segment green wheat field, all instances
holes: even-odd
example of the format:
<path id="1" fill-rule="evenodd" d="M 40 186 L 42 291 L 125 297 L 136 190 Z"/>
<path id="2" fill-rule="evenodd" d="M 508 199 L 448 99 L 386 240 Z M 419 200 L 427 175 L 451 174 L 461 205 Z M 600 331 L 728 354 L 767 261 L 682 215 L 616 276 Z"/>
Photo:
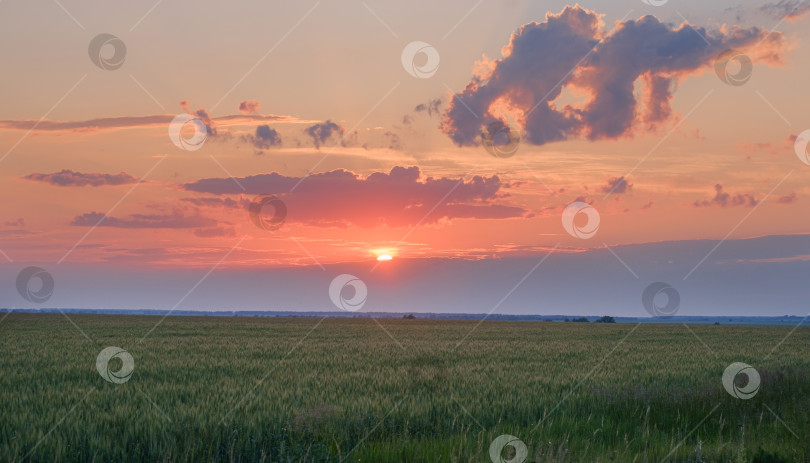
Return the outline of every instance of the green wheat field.
<path id="1" fill-rule="evenodd" d="M 810 328 L 777 327 L 515 322 L 361 319 L 169 317 L 146 338 L 141 339 L 161 318 L 152 316 L 76 315 L 11 313 L 0 322 L 0 461 L 167 462 L 491 462 L 490 443 L 499 435 L 510 434 L 525 442 L 530 462 L 809 462 L 810 456 Z M 757 369 L 762 379 L 758 394 L 747 401 L 730 396 L 721 384 L 722 373 L 731 362 L 746 362 Z M 96 369 L 96 356 L 107 346 L 122 347 L 134 357 L 135 369 L 127 382 L 118 385 L 104 380 Z M 499 457 L 508 462 L 514 447 L 507 446 Z M 117 371 L 121 360 L 114 359 L 109 368 Z"/>

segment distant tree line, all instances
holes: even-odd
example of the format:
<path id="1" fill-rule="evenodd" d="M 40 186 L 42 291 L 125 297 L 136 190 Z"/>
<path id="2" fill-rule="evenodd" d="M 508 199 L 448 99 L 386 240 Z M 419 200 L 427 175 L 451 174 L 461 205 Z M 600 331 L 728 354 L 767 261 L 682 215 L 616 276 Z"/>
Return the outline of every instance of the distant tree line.
<path id="1" fill-rule="evenodd" d="M 594 321 L 594 323 L 615 323 L 615 319 L 611 316 L 603 316 Z M 588 323 L 589 321 L 587 317 L 577 317 L 572 319 L 566 318 L 564 322 L 575 322 Z"/>

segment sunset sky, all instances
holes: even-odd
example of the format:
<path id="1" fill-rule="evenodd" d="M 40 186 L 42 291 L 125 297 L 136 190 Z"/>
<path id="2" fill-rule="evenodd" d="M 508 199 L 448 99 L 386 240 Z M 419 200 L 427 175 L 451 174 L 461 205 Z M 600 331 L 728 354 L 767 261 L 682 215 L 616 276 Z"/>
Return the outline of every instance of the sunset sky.
<path id="1" fill-rule="evenodd" d="M 5 71 L 0 76 L 0 191 L 4 197 L 0 227 L 0 307 L 64 307 L 170 309 L 335 310 L 326 291 L 338 274 L 351 273 L 368 284 L 366 311 L 646 315 L 640 295 L 649 282 L 664 281 L 680 291 L 680 315 L 806 315 L 810 253 L 810 161 L 801 134 L 810 128 L 807 77 L 810 73 L 810 4 L 787 0 L 768 2 L 693 1 L 537 2 L 518 0 L 248 2 L 171 1 L 92 4 L 73 0 L 29 2 L 10 0 L 0 3 L 0 45 Z M 56 280 L 52 298 L 40 305 L 24 300 L 14 287 L 19 270 L 31 265 L 45 268 Z M 598 231 L 586 240 L 565 231 L 563 210 L 571 203 L 586 203 L 598 212 Z M 248 208 L 263 195 L 274 196 L 287 208 L 281 227 L 258 227 Z M 173 119 L 184 113 L 192 123 L 179 134 L 187 140 L 195 123 L 208 134 L 197 150 L 182 149 L 168 136 Z M 493 156 L 481 143 L 503 126 L 494 136 L 496 153 L 510 132 L 518 149 L 512 156 Z M 116 39 L 93 52 L 99 33 Z M 573 228 L 587 227 L 585 214 L 577 214 Z M 268 221 L 274 209 L 262 209 Z"/>

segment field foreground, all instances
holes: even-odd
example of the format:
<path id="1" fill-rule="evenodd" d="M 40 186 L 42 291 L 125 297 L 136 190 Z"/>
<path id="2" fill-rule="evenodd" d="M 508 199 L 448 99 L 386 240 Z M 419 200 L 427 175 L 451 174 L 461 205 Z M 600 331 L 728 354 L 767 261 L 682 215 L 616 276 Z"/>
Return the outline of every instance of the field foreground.
<path id="1" fill-rule="evenodd" d="M 708 326 L 456 321 L 285 318 L 168 317 L 150 333 L 161 317 L 134 316 L 9 314 L 0 323 L 0 461 L 58 461 L 491 462 L 490 445 L 500 435 L 511 435 L 525 443 L 528 462 L 725 462 L 809 462 L 810 453 L 810 328 L 731 326 Z M 725 368 L 737 361 L 753 366 L 762 380 L 758 392 L 748 400 L 731 396 L 720 381 Z M 113 345 L 131 354 L 134 368 L 130 377 L 106 381 L 95 365 L 100 351 Z M 108 362 L 113 375 L 127 360 L 125 354 Z M 503 449 L 503 462 L 521 445 L 514 442 Z"/>

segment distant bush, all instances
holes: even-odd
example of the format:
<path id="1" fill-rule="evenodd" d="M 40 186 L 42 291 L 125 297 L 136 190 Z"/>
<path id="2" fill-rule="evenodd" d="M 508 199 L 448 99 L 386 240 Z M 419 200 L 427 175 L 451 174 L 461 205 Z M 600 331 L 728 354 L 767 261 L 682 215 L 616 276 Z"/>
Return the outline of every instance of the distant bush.
<path id="1" fill-rule="evenodd" d="M 412 314 L 406 314 L 401 318 L 406 319 L 415 319 L 416 317 Z"/>
<path id="2" fill-rule="evenodd" d="M 587 323 L 589 320 L 585 317 L 577 317 L 570 320 L 573 322 L 583 322 Z"/>
<path id="3" fill-rule="evenodd" d="M 615 323 L 615 319 L 611 316 L 603 316 L 593 322 L 597 323 Z"/>

